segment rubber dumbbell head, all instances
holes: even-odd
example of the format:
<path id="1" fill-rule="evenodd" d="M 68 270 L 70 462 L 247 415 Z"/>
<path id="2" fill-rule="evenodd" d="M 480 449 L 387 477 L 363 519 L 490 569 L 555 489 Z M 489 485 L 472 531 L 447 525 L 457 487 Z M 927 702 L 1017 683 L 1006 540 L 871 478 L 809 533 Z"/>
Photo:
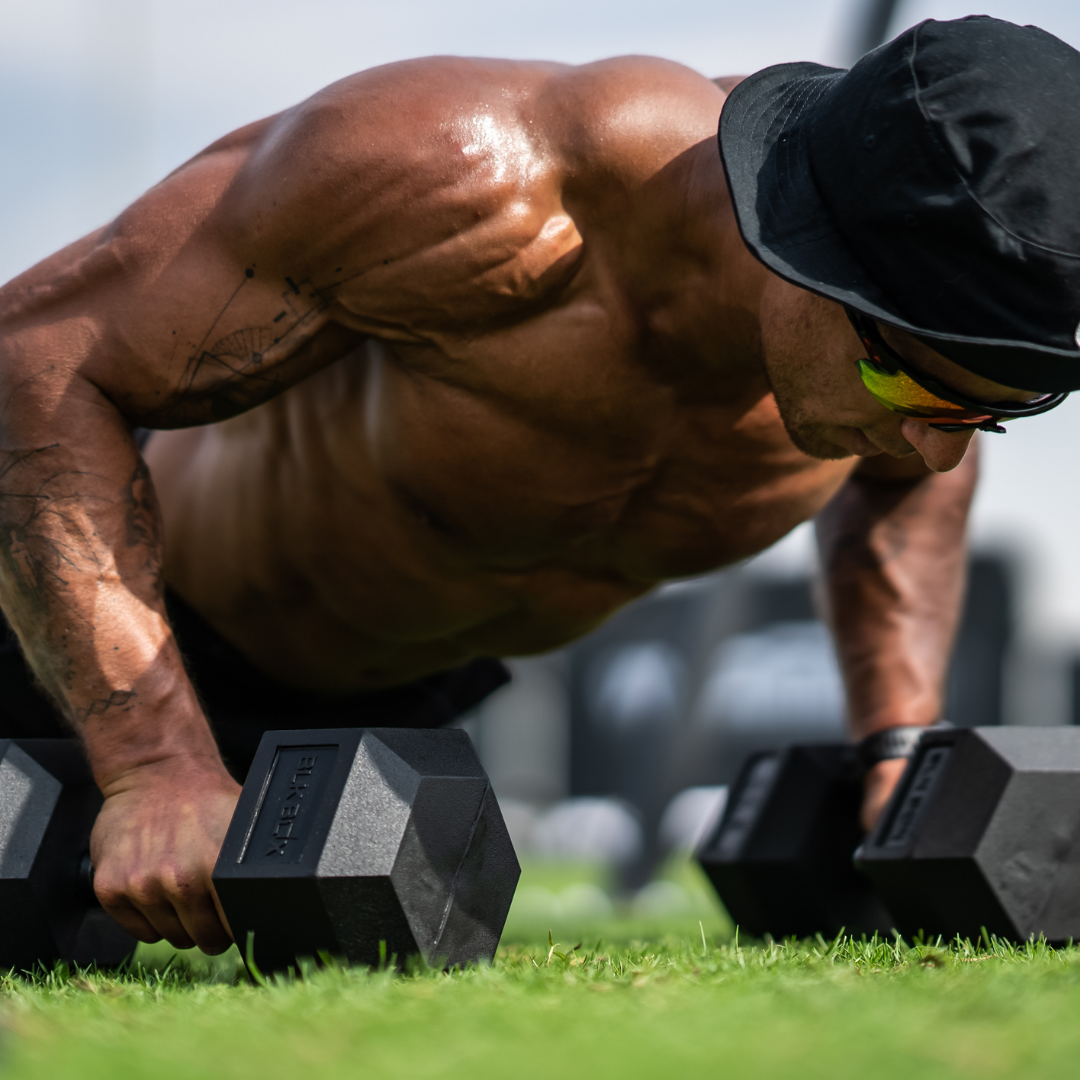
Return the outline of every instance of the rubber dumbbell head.
<path id="1" fill-rule="evenodd" d="M 449 966 L 493 958 L 521 871 L 494 795 L 467 733 L 453 729 L 325 729 L 266 733 L 261 741 L 212 877 L 233 934 L 244 952 L 250 938 L 255 964 L 264 971 L 285 969 L 301 958 L 326 954 L 368 964 L 420 955 L 430 964 Z"/>
<path id="2" fill-rule="evenodd" d="M 32 970 L 61 960 L 81 965 L 116 966 L 133 953 L 137 943 L 98 905 L 87 876 L 90 833 L 103 799 L 93 780 L 81 743 L 74 739 L 0 739 L 0 913 L 0 969 Z"/>
<path id="3" fill-rule="evenodd" d="M 730 916 L 743 932 L 756 936 L 835 936 L 842 928 L 853 934 L 887 932 L 893 921 L 866 878 L 854 869 L 851 858 L 862 836 L 859 820 L 862 790 L 855 747 L 843 744 L 792 746 L 781 751 L 757 753 L 747 760 L 733 785 L 723 816 L 698 849 L 697 859 L 717 891 Z"/>

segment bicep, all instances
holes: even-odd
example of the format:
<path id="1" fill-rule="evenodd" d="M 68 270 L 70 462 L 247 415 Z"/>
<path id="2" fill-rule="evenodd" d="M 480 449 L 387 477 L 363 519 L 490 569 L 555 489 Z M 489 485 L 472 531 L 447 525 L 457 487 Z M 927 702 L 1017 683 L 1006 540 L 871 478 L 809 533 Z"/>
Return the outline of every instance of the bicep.
<path id="1" fill-rule="evenodd" d="M 416 325 L 431 326 L 476 300 L 476 284 L 490 268 L 502 266 L 534 221 L 519 222 L 523 191 L 535 196 L 529 157 L 503 177 L 467 120 L 503 72 L 433 61 L 378 69 L 326 89 L 305 104 L 217 143 L 147 193 L 106 229 L 59 255 L 0 291 L 0 405 L 5 370 L 36 378 L 59 356 L 67 372 L 98 389 L 132 424 L 164 428 L 215 422 L 251 408 L 345 354 L 367 333 L 412 340 Z M 522 135 L 520 119 L 498 115 L 510 135 Z"/>
<path id="2" fill-rule="evenodd" d="M 341 354 L 343 342 L 354 335 L 334 323 L 332 282 L 288 266 L 271 239 L 253 223 L 222 214 L 222 195 L 235 171 L 235 152 L 199 158 L 136 202 L 111 225 L 64 250 L 7 285 L 0 294 L 0 395 L 6 398 L 31 386 L 49 394 L 99 391 L 133 425 L 172 427 L 218 421 L 258 404 Z"/>

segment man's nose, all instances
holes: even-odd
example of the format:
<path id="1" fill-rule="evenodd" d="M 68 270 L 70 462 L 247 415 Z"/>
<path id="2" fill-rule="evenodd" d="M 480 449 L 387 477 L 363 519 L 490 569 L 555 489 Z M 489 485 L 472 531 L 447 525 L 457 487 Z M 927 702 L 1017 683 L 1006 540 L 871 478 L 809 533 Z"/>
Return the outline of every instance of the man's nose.
<path id="1" fill-rule="evenodd" d="M 942 432 L 933 428 L 928 424 L 905 418 L 901 425 L 901 434 L 922 457 L 928 467 L 935 472 L 947 472 L 958 466 L 965 455 L 974 431 L 955 433 Z"/>

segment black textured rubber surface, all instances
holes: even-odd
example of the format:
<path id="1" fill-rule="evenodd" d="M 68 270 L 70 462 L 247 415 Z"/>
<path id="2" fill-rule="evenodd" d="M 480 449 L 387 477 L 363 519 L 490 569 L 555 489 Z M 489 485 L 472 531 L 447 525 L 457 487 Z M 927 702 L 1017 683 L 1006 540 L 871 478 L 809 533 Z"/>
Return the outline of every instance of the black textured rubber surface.
<path id="1" fill-rule="evenodd" d="M 934 730 L 925 734 L 880 822 L 856 853 L 858 865 L 872 879 L 905 936 L 979 937 L 983 931 L 1019 942 L 1043 935 L 1051 944 L 1080 939 L 1080 729 L 1072 727 L 998 727 Z"/>
<path id="2" fill-rule="evenodd" d="M 30 970 L 62 960 L 82 965 L 117 966 L 135 950 L 136 942 L 98 905 L 81 866 L 89 850 L 90 833 L 102 801 L 78 739 L 0 739 L 0 913 L 0 969 Z"/>
<path id="3" fill-rule="evenodd" d="M 853 934 L 887 932 L 893 922 L 866 878 L 853 869 L 852 856 L 862 836 L 858 820 L 861 798 L 854 747 L 841 744 L 793 746 L 781 751 L 751 755 L 737 778 L 721 820 L 696 855 L 730 915 L 742 931 L 755 936 L 834 936 L 843 929 Z"/>
<path id="4" fill-rule="evenodd" d="M 421 955 L 429 965 L 450 966 L 493 958 L 520 874 L 520 867 L 488 779 L 465 732 L 453 729 L 325 729 L 266 733 L 260 745 L 214 871 L 214 883 L 235 938 L 245 952 L 250 937 L 255 964 L 262 970 L 283 970 L 300 958 L 326 954 L 369 965 Z"/>

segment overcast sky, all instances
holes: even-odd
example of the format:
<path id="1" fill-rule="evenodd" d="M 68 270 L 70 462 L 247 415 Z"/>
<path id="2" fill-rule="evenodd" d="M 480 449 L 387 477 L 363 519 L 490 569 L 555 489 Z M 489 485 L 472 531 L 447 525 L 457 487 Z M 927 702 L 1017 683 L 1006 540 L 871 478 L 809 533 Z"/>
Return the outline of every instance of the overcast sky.
<path id="1" fill-rule="evenodd" d="M 0 0 L 0 281 L 110 217 L 153 182 L 213 139 L 236 126 L 291 104 L 336 78 L 379 63 L 434 53 L 552 59 L 576 63 L 624 53 L 651 53 L 681 61 L 709 75 L 749 72 L 772 63 L 800 60 L 847 64 L 860 0 L 549 0 L 545 4 L 506 0 L 103 0 Z M 1029 615 L 1044 632 L 1080 639 L 1080 394 L 1049 416 L 1013 423 L 1007 436 L 985 436 L 986 471 L 975 514 L 976 535 L 983 543 L 1010 543 L 1027 556 Z M 892 32 L 927 17 L 953 18 L 974 12 L 1038 24 L 1080 48 L 1080 0 L 996 0 L 974 7 L 959 0 L 900 0 Z"/>

